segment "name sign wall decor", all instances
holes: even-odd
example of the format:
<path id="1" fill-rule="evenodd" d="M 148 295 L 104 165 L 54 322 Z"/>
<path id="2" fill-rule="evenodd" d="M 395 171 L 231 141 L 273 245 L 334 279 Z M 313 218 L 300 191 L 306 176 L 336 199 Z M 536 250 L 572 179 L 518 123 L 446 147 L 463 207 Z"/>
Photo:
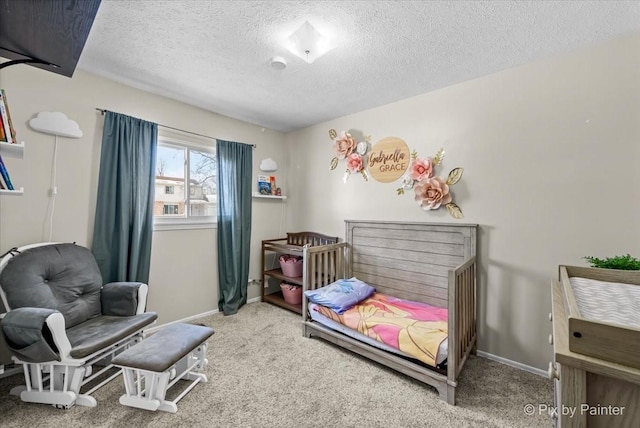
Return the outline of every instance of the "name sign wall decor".
<path id="1" fill-rule="evenodd" d="M 374 144 L 369 154 L 367 164 L 369 175 L 379 182 L 388 183 L 395 181 L 404 175 L 411 162 L 409 147 L 402 139 L 395 137 L 386 137 Z"/>

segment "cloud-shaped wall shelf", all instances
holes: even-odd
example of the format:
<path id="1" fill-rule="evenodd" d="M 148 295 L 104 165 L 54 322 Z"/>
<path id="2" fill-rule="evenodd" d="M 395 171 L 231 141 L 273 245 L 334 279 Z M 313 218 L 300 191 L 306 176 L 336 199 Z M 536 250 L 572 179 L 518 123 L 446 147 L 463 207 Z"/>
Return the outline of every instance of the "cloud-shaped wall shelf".
<path id="1" fill-rule="evenodd" d="M 277 163 L 271 158 L 266 158 L 261 161 L 259 167 L 261 171 L 267 172 L 276 171 L 277 169 Z"/>
<path id="2" fill-rule="evenodd" d="M 76 138 L 80 138 L 84 135 L 77 122 L 70 119 L 63 113 L 59 112 L 39 112 L 36 117 L 31 119 L 29 122 L 30 127 L 36 131 L 63 137 Z"/>

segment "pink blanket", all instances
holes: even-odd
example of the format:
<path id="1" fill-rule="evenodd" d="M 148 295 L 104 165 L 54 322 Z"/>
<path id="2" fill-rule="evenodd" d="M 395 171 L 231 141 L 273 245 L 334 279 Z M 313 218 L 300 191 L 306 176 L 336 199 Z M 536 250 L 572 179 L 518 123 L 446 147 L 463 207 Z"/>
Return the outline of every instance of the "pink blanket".
<path id="1" fill-rule="evenodd" d="M 326 317 L 394 348 L 398 349 L 427 364 L 434 366 L 439 345 L 447 336 L 447 309 L 432 306 L 422 303 L 400 299 L 379 293 L 374 293 L 371 297 L 362 301 L 339 316 L 332 310 L 323 306 L 317 306 L 317 311 Z"/>

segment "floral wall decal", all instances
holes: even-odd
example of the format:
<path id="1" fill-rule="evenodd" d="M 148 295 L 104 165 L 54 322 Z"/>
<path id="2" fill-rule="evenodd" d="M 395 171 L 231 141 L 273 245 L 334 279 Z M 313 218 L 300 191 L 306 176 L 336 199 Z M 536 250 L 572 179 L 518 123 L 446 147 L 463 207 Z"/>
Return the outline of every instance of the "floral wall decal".
<path id="1" fill-rule="evenodd" d="M 436 210 L 444 206 L 452 217 L 460 220 L 464 216 L 459 206 L 453 202 L 453 195 L 450 188 L 461 180 L 464 169 L 460 167 L 456 167 L 449 172 L 446 180 L 436 174 L 435 169 L 442 164 L 445 152 L 442 147 L 433 158 L 428 157 L 420 158 L 415 150 L 409 154 L 409 149 L 405 142 L 396 137 L 386 137 L 376 143 L 370 153 L 371 136 L 358 136 L 359 132 L 351 130 L 339 133 L 334 129 L 329 129 L 329 136 L 332 141 L 335 155 L 332 159 L 330 166 L 331 170 L 336 169 L 341 161 L 346 162 L 346 170 L 343 176 L 343 183 L 347 181 L 351 174 L 359 173 L 367 182 L 370 175 L 375 179 L 381 182 L 389 182 L 397 180 L 404 174 L 401 187 L 397 189 L 397 195 L 403 195 L 405 190 L 414 189 L 414 199 L 424 211 Z M 370 163 L 368 171 L 366 170 L 368 155 Z M 407 169 L 407 161 L 410 157 L 411 162 Z"/>
<path id="2" fill-rule="evenodd" d="M 341 160 L 346 160 L 346 170 L 342 180 L 346 182 L 350 175 L 354 173 L 360 173 L 364 179 L 368 181 L 368 174 L 365 168 L 365 158 L 369 148 L 370 136 L 363 137 L 363 141 L 358 141 L 356 137 L 349 132 L 343 130 L 339 135 L 333 128 L 329 132 L 329 136 L 334 142 L 334 148 L 335 156 L 331 161 L 331 170 L 335 170 Z"/>
<path id="3" fill-rule="evenodd" d="M 424 211 L 439 209 L 443 204 L 453 218 L 460 219 L 464 217 L 462 212 L 458 205 L 453 202 L 453 196 L 450 191 L 450 187 L 456 184 L 462 177 L 464 169 L 460 167 L 455 168 L 450 171 L 446 180 L 433 174 L 435 167 L 441 165 L 444 155 L 444 149 L 440 149 L 432 160 L 430 157 L 419 159 L 416 150 L 411 153 L 412 162 L 409 168 L 409 172 L 403 177 L 402 187 L 397 189 L 397 194 L 400 195 L 404 194 L 405 190 L 413 189 L 415 193 L 415 200 Z"/>

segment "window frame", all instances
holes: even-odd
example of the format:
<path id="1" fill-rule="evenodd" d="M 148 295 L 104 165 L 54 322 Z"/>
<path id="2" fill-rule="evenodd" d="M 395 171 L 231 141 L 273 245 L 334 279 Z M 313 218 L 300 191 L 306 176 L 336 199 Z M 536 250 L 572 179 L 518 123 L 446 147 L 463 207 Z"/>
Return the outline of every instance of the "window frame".
<path id="1" fill-rule="evenodd" d="M 184 169 L 184 178 L 185 182 L 184 189 L 185 213 L 183 216 L 175 215 L 164 217 L 154 215 L 153 227 L 154 231 L 162 230 L 212 229 L 217 227 L 217 216 L 189 216 L 191 200 L 190 161 L 191 150 L 216 155 L 215 141 L 207 140 L 201 139 L 187 134 L 174 136 L 163 133 L 159 133 L 157 142 L 158 146 L 183 149 L 185 154 Z M 217 186 L 217 170 L 216 172 L 216 188 Z M 155 189 L 154 191 L 154 205 L 155 203 Z M 154 184 L 155 182 L 155 171 L 154 173 Z"/>

